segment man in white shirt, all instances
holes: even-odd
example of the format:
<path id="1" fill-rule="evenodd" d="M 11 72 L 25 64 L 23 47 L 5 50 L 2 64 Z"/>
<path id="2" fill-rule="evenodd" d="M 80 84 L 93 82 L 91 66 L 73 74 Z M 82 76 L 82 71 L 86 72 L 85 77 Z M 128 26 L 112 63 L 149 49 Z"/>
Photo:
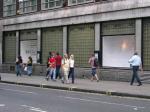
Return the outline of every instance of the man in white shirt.
<path id="1" fill-rule="evenodd" d="M 129 63 L 132 65 L 133 73 L 132 79 L 130 85 L 133 85 L 134 80 L 136 79 L 139 84 L 137 85 L 139 86 L 143 85 L 142 84 L 138 75 L 138 71 L 140 66 L 142 70 L 141 63 L 141 59 L 137 52 L 135 52 L 133 56 L 130 58 Z"/>

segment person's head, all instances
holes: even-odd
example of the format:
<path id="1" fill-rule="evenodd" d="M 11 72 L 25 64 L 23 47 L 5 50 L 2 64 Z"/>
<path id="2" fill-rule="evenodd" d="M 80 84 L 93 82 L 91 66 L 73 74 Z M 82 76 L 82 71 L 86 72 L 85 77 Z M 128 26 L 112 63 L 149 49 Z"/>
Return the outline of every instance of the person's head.
<path id="1" fill-rule="evenodd" d="M 136 53 L 135 51 L 134 55 L 138 55 L 137 51 Z"/>
<path id="2" fill-rule="evenodd" d="M 59 52 L 57 52 L 56 55 L 59 56 Z"/>
<path id="3" fill-rule="evenodd" d="M 30 56 L 27 58 L 31 61 L 32 61 L 32 57 Z"/>
<path id="4" fill-rule="evenodd" d="M 49 55 L 52 55 L 52 52 L 49 52 Z"/>
<path id="5" fill-rule="evenodd" d="M 55 56 L 55 52 L 52 52 L 51 55 L 53 58 Z"/>
<path id="6" fill-rule="evenodd" d="M 20 56 L 18 56 L 18 59 L 22 59 L 22 57 Z"/>
<path id="7" fill-rule="evenodd" d="M 67 59 L 68 58 L 68 54 L 64 54 L 64 58 Z"/>
<path id="8" fill-rule="evenodd" d="M 72 53 L 70 56 L 70 59 L 74 60 L 74 55 Z"/>
<path id="9" fill-rule="evenodd" d="M 90 56 L 94 57 L 96 55 L 93 54 Z"/>

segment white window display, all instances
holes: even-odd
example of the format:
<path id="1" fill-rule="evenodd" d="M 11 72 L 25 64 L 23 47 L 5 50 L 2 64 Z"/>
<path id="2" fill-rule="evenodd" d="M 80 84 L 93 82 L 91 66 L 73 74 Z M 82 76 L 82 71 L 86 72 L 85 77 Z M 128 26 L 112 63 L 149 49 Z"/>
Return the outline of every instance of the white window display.
<path id="1" fill-rule="evenodd" d="M 103 66 L 108 67 L 130 67 L 130 63 L 129 65 L 128 61 L 133 54 L 135 50 L 135 36 L 131 35 L 126 35 L 124 36 L 107 36 L 103 37 Z"/>
<path id="2" fill-rule="evenodd" d="M 23 63 L 27 63 L 29 55 L 30 56 L 31 56 L 33 60 L 33 63 L 37 63 L 37 40 L 28 40 L 26 41 L 21 41 L 20 44 L 20 53 L 22 57 L 23 61 Z"/>

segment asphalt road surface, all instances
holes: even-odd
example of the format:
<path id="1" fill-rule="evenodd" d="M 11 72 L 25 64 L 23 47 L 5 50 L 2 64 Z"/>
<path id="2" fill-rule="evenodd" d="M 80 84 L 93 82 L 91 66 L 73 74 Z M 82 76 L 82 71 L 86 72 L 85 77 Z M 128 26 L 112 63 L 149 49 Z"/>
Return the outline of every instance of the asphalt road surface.
<path id="1" fill-rule="evenodd" d="M 46 89 L 31 87 L 20 86 L 4 84 L 0 84 L 0 112 L 150 112 L 150 100 L 143 99 L 131 98 L 115 97 L 103 95 L 93 94 L 82 93 L 78 92 L 74 92 Z"/>

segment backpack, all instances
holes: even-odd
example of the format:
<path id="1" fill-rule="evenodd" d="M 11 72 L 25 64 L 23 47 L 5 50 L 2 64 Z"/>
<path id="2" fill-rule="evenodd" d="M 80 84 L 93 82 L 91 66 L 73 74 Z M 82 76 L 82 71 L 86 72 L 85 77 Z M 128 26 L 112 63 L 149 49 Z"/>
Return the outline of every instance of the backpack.
<path id="1" fill-rule="evenodd" d="M 99 66 L 99 62 L 97 58 L 95 58 L 94 61 L 94 66 L 97 67 Z"/>

